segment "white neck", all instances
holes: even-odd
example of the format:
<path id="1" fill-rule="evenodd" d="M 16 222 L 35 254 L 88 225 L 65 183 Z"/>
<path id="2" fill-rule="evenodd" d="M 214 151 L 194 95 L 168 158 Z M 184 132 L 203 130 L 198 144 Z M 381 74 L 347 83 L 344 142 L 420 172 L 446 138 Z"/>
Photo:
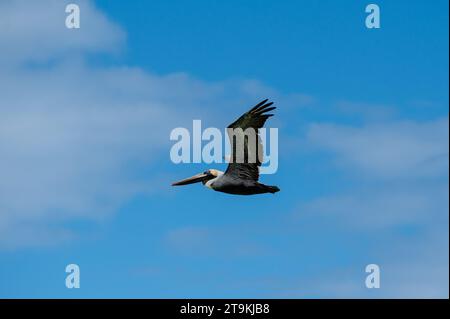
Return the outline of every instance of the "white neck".
<path id="1" fill-rule="evenodd" d="M 205 186 L 211 189 L 213 189 L 212 184 L 221 177 L 224 173 L 220 171 L 216 170 L 215 169 L 215 173 L 218 175 L 216 177 L 212 179 L 207 181 L 205 184 Z"/>

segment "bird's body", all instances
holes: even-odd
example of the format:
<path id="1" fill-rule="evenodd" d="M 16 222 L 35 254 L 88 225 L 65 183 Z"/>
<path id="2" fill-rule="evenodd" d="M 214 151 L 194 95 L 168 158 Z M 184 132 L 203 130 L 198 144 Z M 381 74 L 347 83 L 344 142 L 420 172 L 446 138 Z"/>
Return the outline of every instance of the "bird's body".
<path id="1" fill-rule="evenodd" d="M 226 174 L 222 174 L 217 177 L 210 180 L 205 183 L 205 187 L 206 186 L 216 191 L 237 195 L 249 195 L 267 193 L 276 193 L 279 189 L 274 186 L 269 186 L 256 182 L 258 181 L 251 180 L 234 178 Z"/>
<path id="2" fill-rule="evenodd" d="M 186 185 L 198 182 L 202 182 L 205 186 L 216 191 L 237 195 L 250 195 L 266 193 L 275 193 L 279 191 L 278 186 L 270 186 L 259 183 L 259 168 L 262 162 L 263 147 L 261 141 L 258 130 L 263 127 L 266 120 L 273 115 L 265 113 L 275 109 L 275 107 L 270 107 L 273 103 L 269 103 L 265 100 L 255 106 L 227 127 L 228 134 L 232 148 L 232 155 L 226 171 L 222 172 L 217 170 L 211 169 L 181 181 L 171 184 L 174 186 Z"/>

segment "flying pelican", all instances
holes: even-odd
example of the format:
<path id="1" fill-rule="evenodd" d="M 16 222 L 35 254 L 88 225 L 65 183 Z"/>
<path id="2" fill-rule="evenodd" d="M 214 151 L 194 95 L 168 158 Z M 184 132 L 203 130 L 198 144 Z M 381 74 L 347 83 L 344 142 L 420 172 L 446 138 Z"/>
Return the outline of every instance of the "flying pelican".
<path id="1" fill-rule="evenodd" d="M 267 99 L 255 105 L 255 106 L 227 127 L 227 131 L 230 142 L 232 146 L 232 155 L 228 166 L 225 172 L 213 169 L 209 169 L 204 172 L 183 180 L 173 183 L 172 186 L 178 186 L 201 182 L 207 187 L 216 191 L 238 195 L 249 195 L 267 193 L 277 193 L 280 189 L 276 186 L 270 186 L 259 183 L 259 169 L 261 162 L 263 151 L 263 146 L 259 134 L 258 129 L 262 128 L 267 119 L 274 114 L 266 114 L 277 107 L 271 107 L 273 102 L 267 103 Z M 255 132 L 253 138 L 247 134 L 249 132 Z"/>

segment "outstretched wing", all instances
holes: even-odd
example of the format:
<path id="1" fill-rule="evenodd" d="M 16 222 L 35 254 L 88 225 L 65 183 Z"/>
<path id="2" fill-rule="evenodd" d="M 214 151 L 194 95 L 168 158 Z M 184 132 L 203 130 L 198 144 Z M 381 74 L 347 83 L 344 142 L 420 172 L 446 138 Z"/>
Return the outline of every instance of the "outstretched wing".
<path id="1" fill-rule="evenodd" d="M 227 131 L 232 151 L 229 165 L 224 174 L 234 178 L 247 179 L 257 181 L 259 178 L 259 170 L 263 157 L 263 147 L 259 133 L 259 129 L 263 127 L 267 119 L 274 114 L 266 114 L 277 107 L 271 107 L 273 102 L 267 103 L 268 98 L 256 105 L 250 110 L 244 114 L 234 122 L 228 126 Z"/>

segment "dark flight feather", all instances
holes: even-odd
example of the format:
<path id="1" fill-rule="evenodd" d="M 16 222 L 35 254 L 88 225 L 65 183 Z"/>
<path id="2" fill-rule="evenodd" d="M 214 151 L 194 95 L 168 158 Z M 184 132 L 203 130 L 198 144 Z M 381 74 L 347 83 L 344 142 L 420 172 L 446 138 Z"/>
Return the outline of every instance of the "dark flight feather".
<path id="1" fill-rule="evenodd" d="M 249 180 L 258 181 L 259 177 L 259 166 L 260 168 L 263 152 L 263 146 L 259 134 L 259 129 L 263 127 L 267 119 L 275 114 L 268 114 L 266 113 L 276 109 L 276 107 L 270 107 L 274 104 L 271 102 L 267 103 L 268 99 L 265 99 L 259 103 L 228 126 L 228 134 L 232 151 L 230 162 L 225 173 L 227 176 Z M 256 134 L 255 139 L 255 143 L 250 143 L 247 136 L 238 130 L 237 132 L 236 129 L 242 129 L 243 132 L 249 128 L 253 129 Z M 242 147 L 242 144 L 244 149 L 244 158 L 236 158 L 237 151 L 237 147 Z M 234 132 L 236 134 L 230 134 Z"/>

